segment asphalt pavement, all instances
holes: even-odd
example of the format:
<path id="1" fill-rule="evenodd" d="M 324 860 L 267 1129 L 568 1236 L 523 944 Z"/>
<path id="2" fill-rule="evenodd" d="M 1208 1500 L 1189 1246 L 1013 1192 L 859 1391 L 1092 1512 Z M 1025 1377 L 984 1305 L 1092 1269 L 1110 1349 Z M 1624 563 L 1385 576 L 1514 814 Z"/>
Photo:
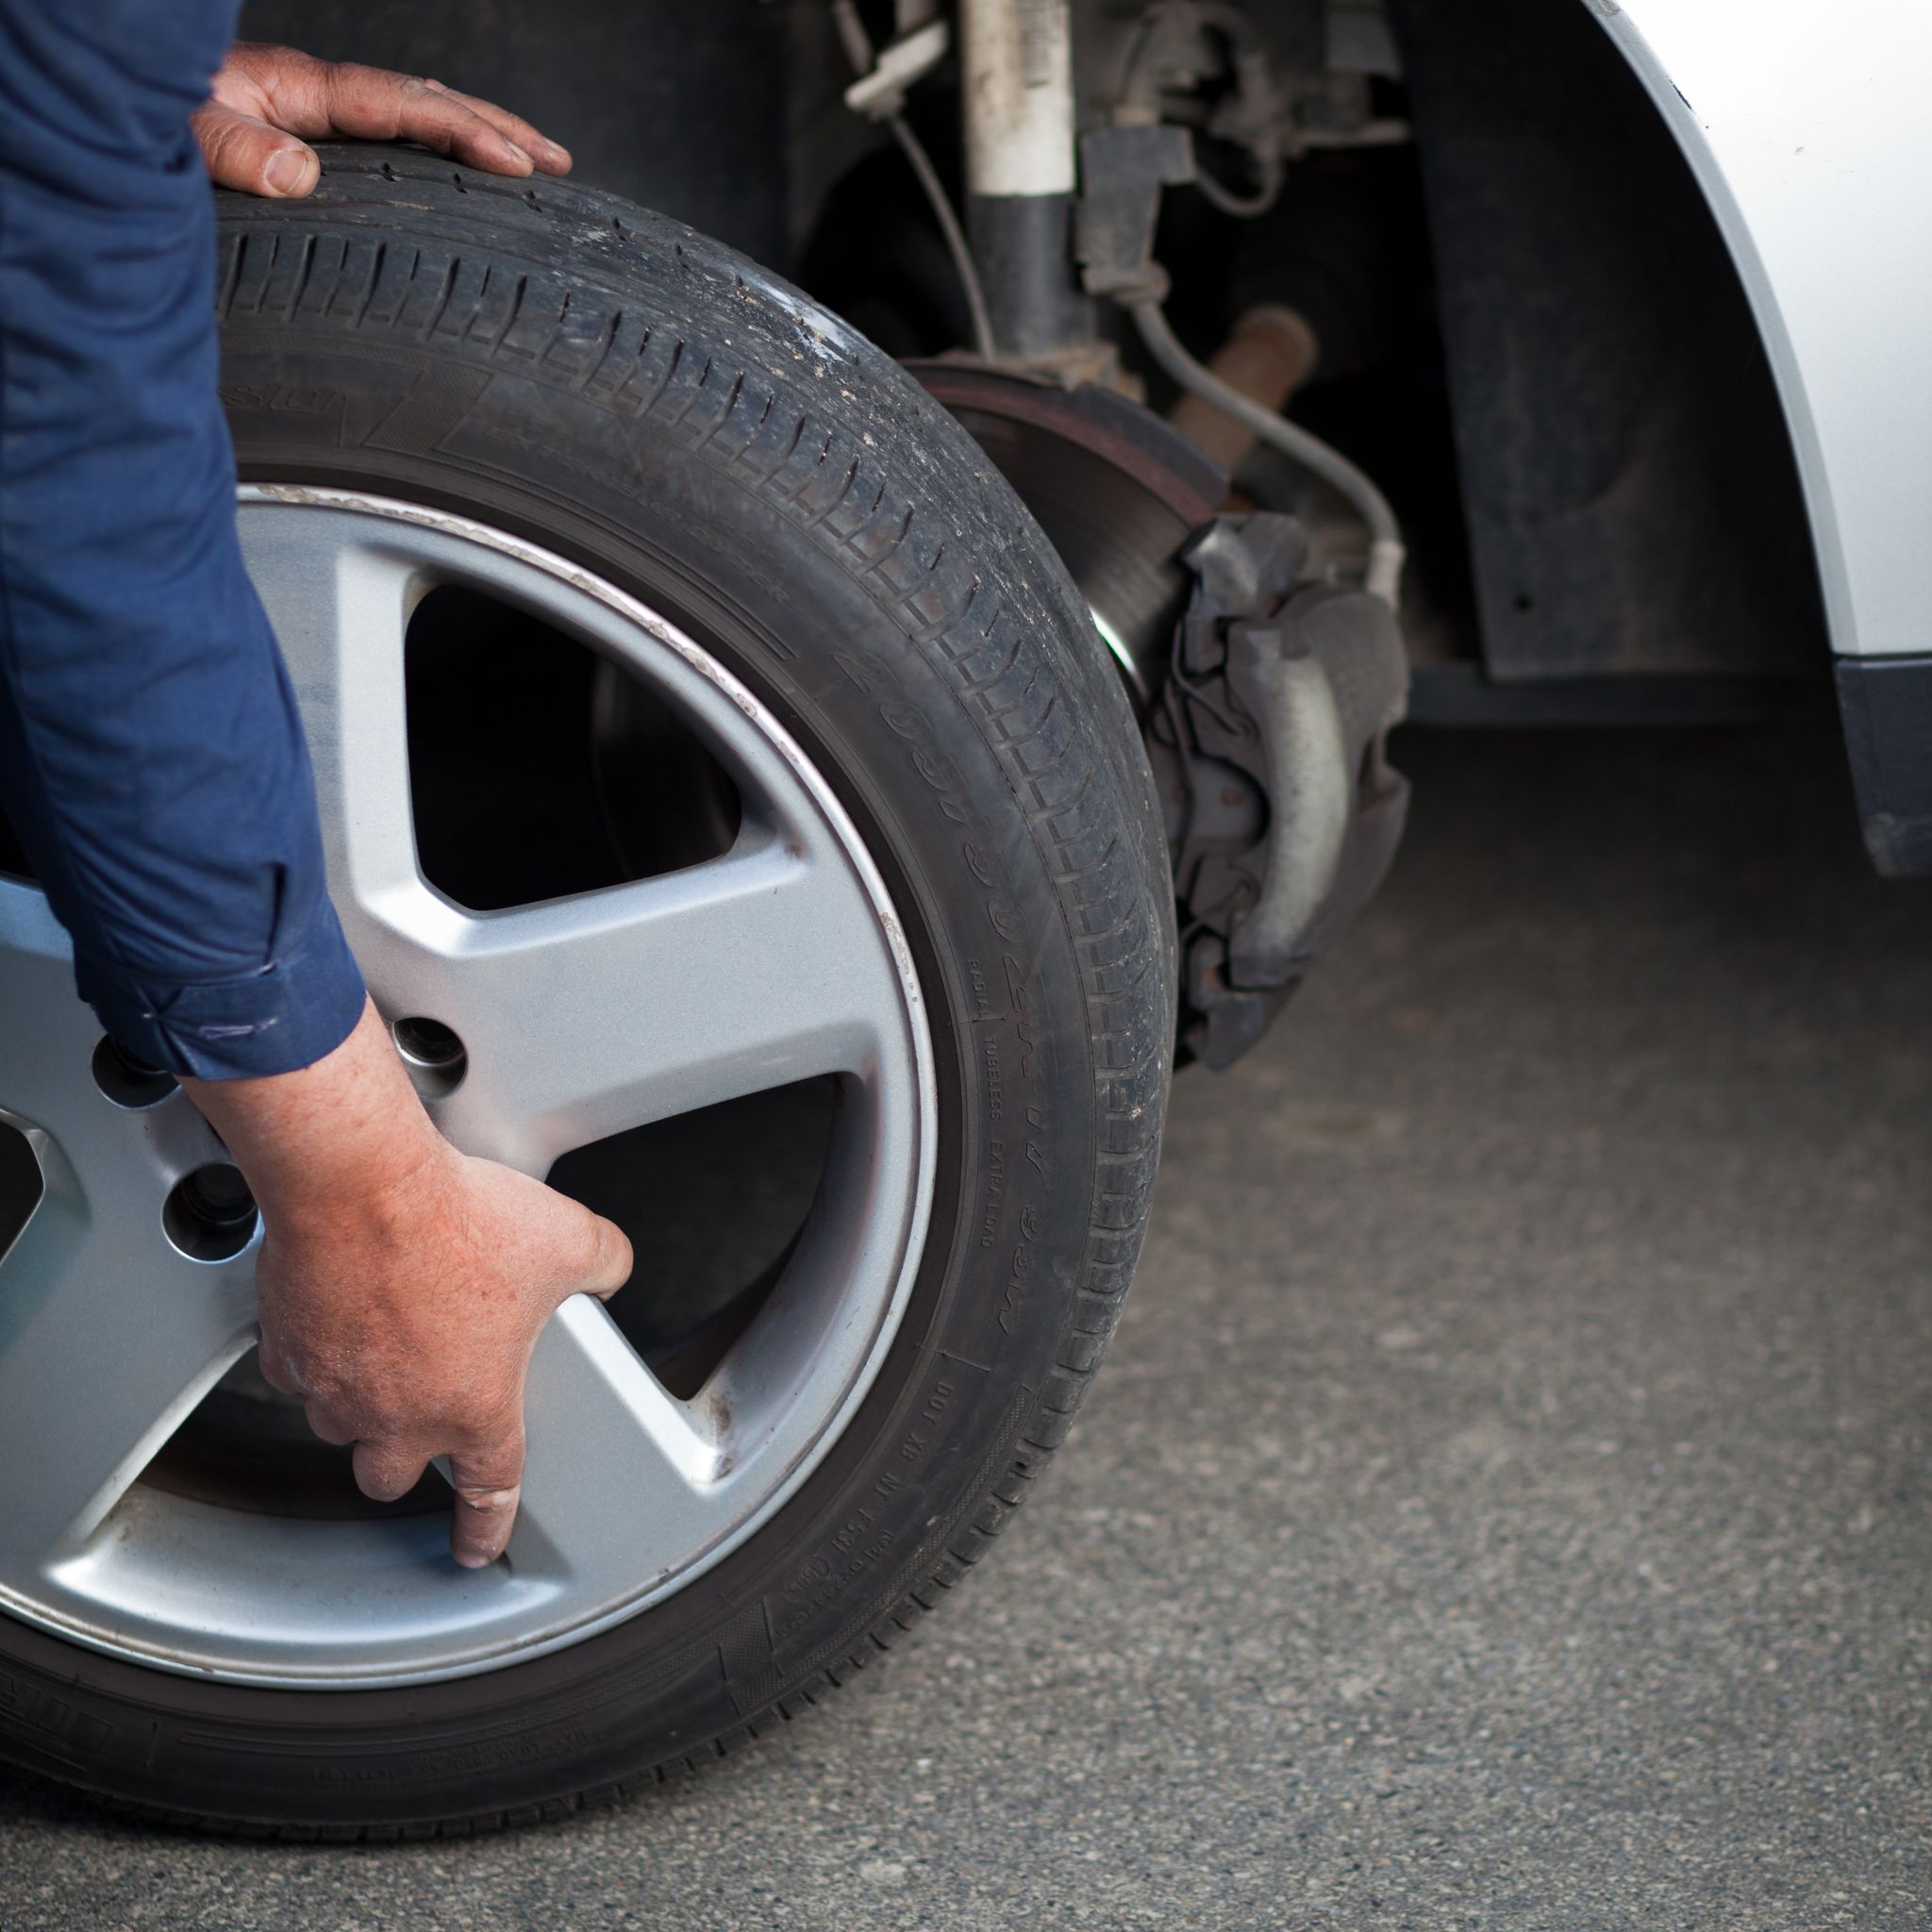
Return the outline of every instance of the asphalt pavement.
<path id="1" fill-rule="evenodd" d="M 983 1927 L 1692 1928 L 1715 1932 L 1932 1927 L 1932 886 L 1886 887 L 1865 868 L 1829 729 L 1414 738 L 1403 755 L 1419 782 L 1415 824 L 1390 888 L 1260 1049 L 1234 1072 L 1178 1082 L 1153 1239 L 1120 1336 L 1070 1446 L 982 1571 L 909 1641 L 812 1716 L 713 1772 L 613 1812 L 475 1842 L 374 1850 L 249 1846 L 151 1832 L 0 1774 L 0 1927 L 344 1932 L 651 1927 L 967 1932 Z"/>

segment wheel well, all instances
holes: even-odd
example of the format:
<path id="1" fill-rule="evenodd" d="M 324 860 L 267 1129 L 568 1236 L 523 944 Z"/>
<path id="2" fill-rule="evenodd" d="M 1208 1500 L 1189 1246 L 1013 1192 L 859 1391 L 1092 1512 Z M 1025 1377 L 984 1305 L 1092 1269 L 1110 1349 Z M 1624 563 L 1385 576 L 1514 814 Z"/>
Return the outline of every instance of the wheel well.
<path id="1" fill-rule="evenodd" d="M 1695 178 L 1642 86 L 1584 7 L 1540 0 L 1471 0 L 1455 9 L 1393 0 L 1420 158 L 1483 658 L 1491 677 L 1517 680 L 1653 674 L 1724 678 L 1823 676 L 1830 661 L 1813 551 L 1789 432 L 1754 318 L 1728 252 Z"/>

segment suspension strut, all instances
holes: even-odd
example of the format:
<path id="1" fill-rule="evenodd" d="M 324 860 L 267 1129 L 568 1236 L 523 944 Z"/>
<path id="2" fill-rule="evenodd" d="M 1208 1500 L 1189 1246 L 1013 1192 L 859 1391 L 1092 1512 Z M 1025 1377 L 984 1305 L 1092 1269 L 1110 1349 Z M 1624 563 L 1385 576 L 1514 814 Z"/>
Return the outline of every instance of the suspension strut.
<path id="1" fill-rule="evenodd" d="M 1091 375 L 1097 344 L 1093 302 L 1080 284 L 1071 247 L 1075 194 L 1075 103 L 1070 0 L 960 0 L 968 220 L 1001 363 L 1073 379 Z"/>

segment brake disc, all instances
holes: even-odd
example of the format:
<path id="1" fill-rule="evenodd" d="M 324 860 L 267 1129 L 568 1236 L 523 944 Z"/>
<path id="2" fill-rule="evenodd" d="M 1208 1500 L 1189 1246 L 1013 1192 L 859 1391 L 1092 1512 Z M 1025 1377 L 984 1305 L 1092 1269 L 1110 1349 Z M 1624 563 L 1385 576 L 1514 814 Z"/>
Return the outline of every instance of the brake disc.
<path id="1" fill-rule="evenodd" d="M 933 361 L 908 364 L 931 394 L 963 424 L 1007 478 L 1051 539 L 1118 661 L 1138 710 L 1143 718 L 1165 678 L 1176 625 L 1187 606 L 1194 579 L 1178 556 L 1191 536 L 1213 518 L 1227 492 L 1226 474 L 1156 414 L 1109 390 L 1089 384 L 1067 390 L 1046 382 L 965 364 Z"/>

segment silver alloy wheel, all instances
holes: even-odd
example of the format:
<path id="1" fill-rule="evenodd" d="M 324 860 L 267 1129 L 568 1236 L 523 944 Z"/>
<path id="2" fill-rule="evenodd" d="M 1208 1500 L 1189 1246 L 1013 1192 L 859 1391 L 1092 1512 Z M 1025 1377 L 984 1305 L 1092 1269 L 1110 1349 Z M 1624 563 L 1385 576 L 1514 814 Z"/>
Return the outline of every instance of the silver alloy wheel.
<path id="1" fill-rule="evenodd" d="M 146 1664 L 247 1684 L 374 1688 L 476 1674 L 576 1641 L 684 1586 L 767 1521 L 828 1450 L 866 1390 L 900 1321 L 922 1249 L 935 1168 L 933 1055 L 914 965 L 880 874 L 827 784 L 758 698 L 698 645 L 633 598 L 559 557 L 460 518 L 351 492 L 282 486 L 243 490 L 243 546 L 288 657 L 314 755 L 334 897 L 377 1003 L 391 1018 L 424 1015 L 454 1028 L 468 1051 L 465 1076 L 431 1111 L 455 1144 L 541 1175 L 562 1153 L 635 1125 L 822 1074 L 841 1075 L 844 1097 L 817 1207 L 772 1299 L 693 1399 L 680 1402 L 655 1379 L 599 1303 L 575 1297 L 547 1326 L 531 1370 L 524 1507 L 508 1561 L 477 1574 L 453 1565 L 441 1515 L 341 1522 L 245 1514 L 141 1484 L 140 1471 L 254 1338 L 253 1259 L 259 1237 L 228 1260 L 193 1259 L 163 1228 L 163 1202 L 182 1177 L 225 1157 L 179 1091 L 142 1106 L 116 1104 L 90 1073 L 99 1030 L 74 992 L 69 945 L 37 889 L 0 878 L 0 1117 L 26 1130 L 43 1169 L 45 1195 L 0 1268 L 0 1607 L 71 1640 Z M 402 646 L 410 610 L 442 584 L 473 587 L 582 641 L 648 683 L 706 741 L 743 794 L 743 828 L 723 858 L 659 877 L 496 913 L 466 911 L 424 880 L 411 832 Z"/>

